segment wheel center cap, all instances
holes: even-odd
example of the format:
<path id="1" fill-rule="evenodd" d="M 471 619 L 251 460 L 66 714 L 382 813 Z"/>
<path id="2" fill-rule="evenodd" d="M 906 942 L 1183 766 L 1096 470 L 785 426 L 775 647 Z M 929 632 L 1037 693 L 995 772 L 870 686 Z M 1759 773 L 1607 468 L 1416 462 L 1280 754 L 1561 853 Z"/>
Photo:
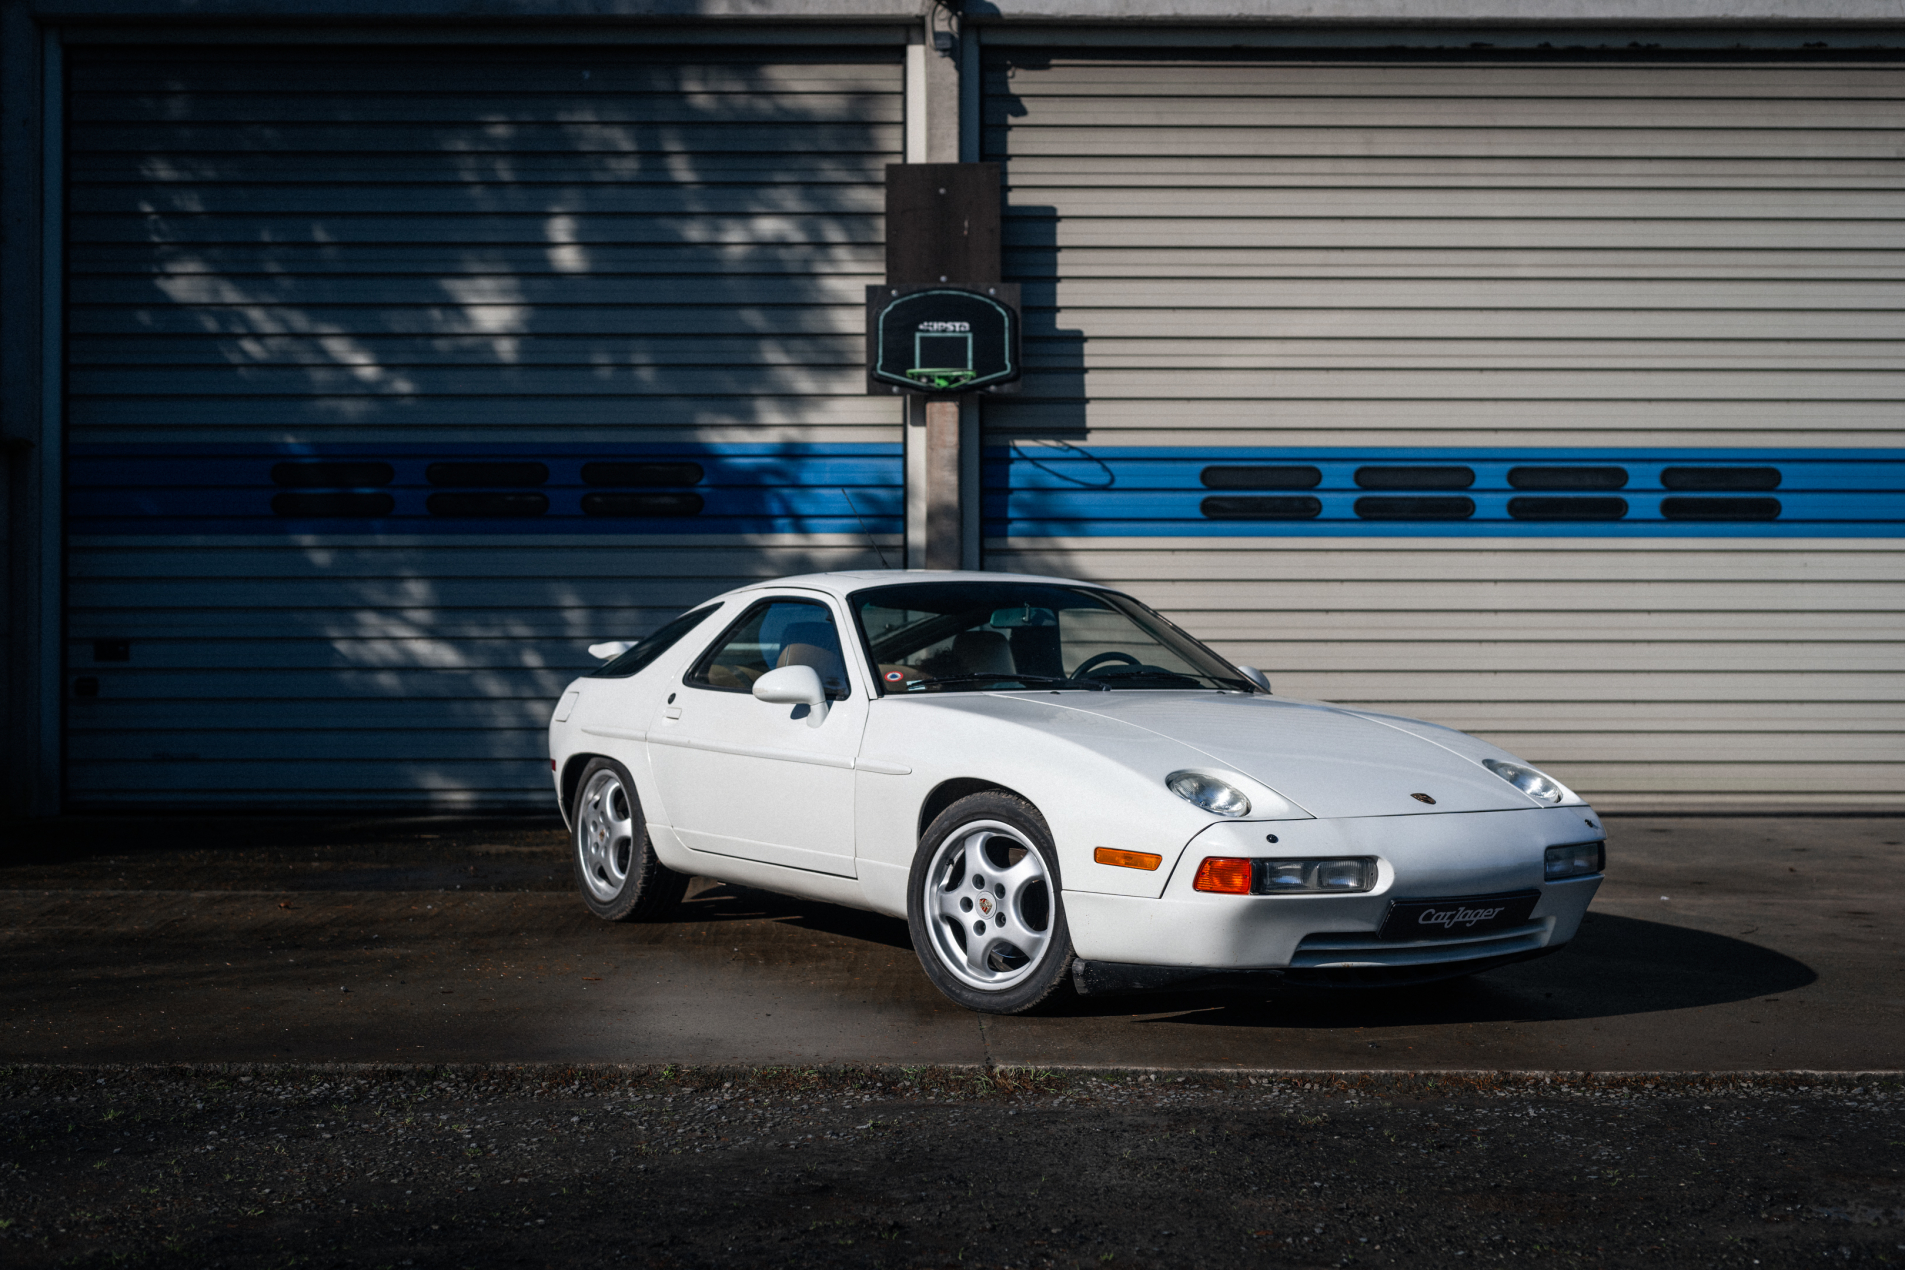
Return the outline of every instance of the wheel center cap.
<path id="1" fill-rule="evenodd" d="M 994 902 L 991 897 L 985 896 L 979 896 L 977 903 L 978 908 L 982 915 L 990 916 L 995 908 Z"/>

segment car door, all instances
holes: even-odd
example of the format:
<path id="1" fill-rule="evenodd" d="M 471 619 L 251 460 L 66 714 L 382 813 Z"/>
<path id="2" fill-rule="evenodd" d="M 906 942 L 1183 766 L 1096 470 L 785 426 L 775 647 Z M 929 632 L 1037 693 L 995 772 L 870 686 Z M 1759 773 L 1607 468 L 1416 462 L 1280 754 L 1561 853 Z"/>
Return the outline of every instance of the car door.
<path id="1" fill-rule="evenodd" d="M 848 877 L 854 876 L 853 767 L 866 720 L 867 695 L 848 667 L 841 623 L 830 604 L 818 596 L 777 595 L 750 604 L 692 664 L 647 731 L 648 751 L 674 830 L 690 849 Z M 769 670 L 788 665 L 812 665 L 829 692 L 829 707 L 817 725 L 810 707 L 763 703 L 751 694 L 752 683 Z"/>

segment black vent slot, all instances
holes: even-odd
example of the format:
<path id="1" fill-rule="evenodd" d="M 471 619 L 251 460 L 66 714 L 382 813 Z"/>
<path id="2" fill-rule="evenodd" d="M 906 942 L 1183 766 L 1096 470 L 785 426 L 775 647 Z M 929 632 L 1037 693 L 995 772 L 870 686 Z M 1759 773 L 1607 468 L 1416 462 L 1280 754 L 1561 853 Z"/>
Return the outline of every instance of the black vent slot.
<path id="1" fill-rule="evenodd" d="M 1216 520 L 1256 521 L 1313 519 L 1321 513 L 1322 501 L 1311 495 L 1254 497 L 1242 496 L 1213 496 L 1202 499 L 1201 510 L 1205 517 Z"/>
<path id="2" fill-rule="evenodd" d="M 1626 486 L 1629 476 L 1624 468 L 1611 466 L 1579 467 L 1524 466 L 1509 469 L 1508 482 L 1512 488 L 1526 490 L 1581 491 L 1619 490 Z"/>
<path id="3" fill-rule="evenodd" d="M 1288 466 L 1212 466 L 1202 469 L 1201 482 L 1205 487 L 1215 489 L 1272 490 L 1277 489 L 1313 489 L 1321 483 L 1322 475 L 1317 467 L 1305 465 Z"/>
<path id="4" fill-rule="evenodd" d="M 1725 521 L 1770 521 L 1778 518 L 1782 509 L 1779 500 L 1772 498 L 1707 498 L 1669 497 L 1661 501 L 1661 513 L 1667 520 L 1720 522 Z"/>
<path id="5" fill-rule="evenodd" d="M 130 641 L 126 639 L 98 639 L 93 641 L 92 655 L 95 662 L 130 662 Z"/>
<path id="6" fill-rule="evenodd" d="M 272 498 L 271 507 L 276 516 L 292 518 L 378 518 L 392 514 L 395 504 L 393 497 L 386 493 L 323 492 L 319 493 L 279 493 Z"/>
<path id="7" fill-rule="evenodd" d="M 653 487 L 686 486 L 699 484 L 704 478 L 704 470 L 700 464 L 691 462 L 617 462 L 599 461 L 585 464 L 580 471 L 585 484 L 600 486 Z"/>
<path id="8" fill-rule="evenodd" d="M 432 516 L 459 518 L 523 518 L 544 515 L 550 503 L 544 494 L 533 492 L 471 492 L 467 493 L 439 493 L 430 495 L 425 503 Z"/>
<path id="9" fill-rule="evenodd" d="M 1467 466 L 1367 466 L 1358 469 L 1355 475 L 1355 484 L 1364 489 L 1425 490 L 1450 489 L 1468 489 L 1475 481 L 1475 472 Z"/>
<path id="10" fill-rule="evenodd" d="M 1508 513 L 1513 519 L 1539 521 L 1609 521 L 1621 519 L 1628 511 L 1628 503 L 1620 497 L 1517 497 L 1509 500 Z"/>
<path id="11" fill-rule="evenodd" d="M 1462 496 L 1371 496 L 1357 499 L 1353 508 L 1359 518 L 1374 520 L 1461 520 L 1474 515 L 1475 505 L 1472 499 Z"/>
<path id="12" fill-rule="evenodd" d="M 611 493 L 597 492 L 583 495 L 581 507 L 584 514 L 593 517 L 654 518 L 663 517 L 682 517 L 698 515 L 703 509 L 704 501 L 701 495 L 694 493 Z"/>
<path id="13" fill-rule="evenodd" d="M 548 481 L 549 472 L 545 463 L 530 461 L 455 461 L 431 463 L 426 471 L 427 480 L 433 485 L 455 487 L 498 486 L 538 486 Z"/>
<path id="14" fill-rule="evenodd" d="M 1781 470 L 1771 467 L 1703 468 L 1684 467 L 1670 467 L 1662 470 L 1661 485 L 1668 490 L 1698 492 L 1769 491 L 1781 485 Z"/>
<path id="15" fill-rule="evenodd" d="M 270 476 L 276 485 L 297 488 L 382 486 L 388 484 L 394 479 L 394 469 L 390 464 L 376 461 L 288 461 L 274 464 Z"/>

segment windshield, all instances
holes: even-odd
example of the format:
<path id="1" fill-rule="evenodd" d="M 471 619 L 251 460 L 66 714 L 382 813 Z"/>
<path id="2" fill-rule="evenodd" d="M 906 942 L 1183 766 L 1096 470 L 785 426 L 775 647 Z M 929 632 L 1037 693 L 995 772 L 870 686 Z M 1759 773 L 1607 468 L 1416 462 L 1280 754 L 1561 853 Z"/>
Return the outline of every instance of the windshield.
<path id="1" fill-rule="evenodd" d="M 848 598 L 884 692 L 973 691 L 1027 689 L 1194 689 L 1256 691 L 1234 668 L 1134 599 L 1104 590 L 1033 583 L 975 581 L 902 584 L 861 590 Z"/>

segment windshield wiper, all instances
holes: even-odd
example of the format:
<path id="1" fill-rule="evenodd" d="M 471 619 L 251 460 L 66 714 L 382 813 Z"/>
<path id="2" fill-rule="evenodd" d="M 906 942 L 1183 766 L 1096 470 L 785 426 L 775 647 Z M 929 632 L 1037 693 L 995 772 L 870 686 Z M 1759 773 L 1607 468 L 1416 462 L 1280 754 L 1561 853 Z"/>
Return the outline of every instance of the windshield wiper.
<path id="1" fill-rule="evenodd" d="M 1255 682 L 1239 678 L 1216 676 L 1207 676 L 1214 682 L 1220 685 L 1225 685 L 1230 689 L 1240 690 L 1248 694 L 1256 693 L 1259 689 Z"/>
<path id="2" fill-rule="evenodd" d="M 1103 669 L 1094 676 L 1094 681 L 1112 689 L 1143 684 L 1172 687 L 1206 688 L 1214 681 L 1214 677 L 1200 677 L 1153 667 L 1116 667 Z"/>
<path id="3" fill-rule="evenodd" d="M 1092 690 L 1102 691 L 1106 686 L 1094 682 L 1064 677 L 1057 677 L 1011 673 L 996 673 L 992 674 L 971 674 L 931 677 L 909 681 L 906 691 L 911 691 L 920 686 L 973 682 L 989 682 L 1008 681 L 1035 684 L 1069 684 Z"/>

